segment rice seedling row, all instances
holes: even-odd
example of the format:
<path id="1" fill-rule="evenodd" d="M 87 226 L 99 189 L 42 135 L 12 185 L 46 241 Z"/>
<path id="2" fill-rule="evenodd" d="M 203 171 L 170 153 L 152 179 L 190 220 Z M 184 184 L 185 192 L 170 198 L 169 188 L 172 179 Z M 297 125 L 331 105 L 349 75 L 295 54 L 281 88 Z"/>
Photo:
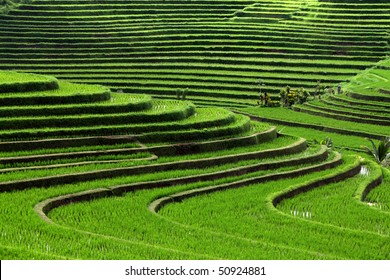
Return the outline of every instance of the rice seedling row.
<path id="1" fill-rule="evenodd" d="M 387 259 L 389 250 L 388 232 L 388 169 L 364 162 L 355 155 L 365 156 L 360 146 L 372 144 L 361 137 L 380 139 L 388 135 L 389 62 L 384 59 L 389 51 L 388 33 L 390 8 L 388 3 L 360 3 L 320 2 L 312 0 L 200 1 L 147 0 L 69 1 L 38 0 L 13 7 L 0 16 L 0 69 L 54 75 L 83 85 L 72 84 L 52 78 L 0 72 L 0 122 L 2 126 L 0 148 L 0 255 L 7 258 L 70 259 L 215 259 Z M 280 90 L 287 85 L 315 92 L 318 81 L 330 88 L 342 82 L 343 95 L 333 95 L 295 107 L 327 115 L 321 117 L 280 108 L 260 108 L 257 103 L 259 99 L 259 78 L 263 84 L 262 89 L 278 102 Z M 290 125 L 276 129 L 268 124 L 251 122 L 249 117 L 209 106 L 242 107 L 241 112 L 269 122 Z M 333 142 L 333 150 L 340 146 L 353 150 L 354 157 L 330 151 Z M 328 147 L 315 144 L 331 137 Z M 382 125 L 360 123 L 368 120 Z M 295 136 L 280 136 L 281 131 Z M 340 116 L 353 121 L 339 121 Z M 183 100 L 165 101 L 173 97 Z M 196 108 L 191 102 L 205 106 Z M 334 209 L 344 209 L 334 215 Z"/>
<path id="2" fill-rule="evenodd" d="M 376 211 L 365 202 L 360 200 L 362 195 L 362 191 L 371 183 L 371 181 L 382 176 L 381 168 L 377 165 L 368 163 L 364 167 L 362 174 L 341 182 L 329 185 L 324 188 L 319 188 L 309 192 L 295 196 L 289 199 L 283 201 L 277 206 L 280 210 L 297 218 L 307 219 L 325 224 L 330 224 L 338 227 L 347 228 L 372 233 L 389 237 L 389 222 L 388 215 Z M 337 211 L 335 211 L 335 205 L 337 205 Z"/>
<path id="3" fill-rule="evenodd" d="M 67 182 L 74 182 L 75 180 L 86 181 L 99 178 L 124 176 L 130 172 L 134 174 L 140 174 L 154 170 L 178 168 L 181 166 L 193 166 L 197 168 L 202 167 L 204 168 L 210 165 L 246 159 L 259 158 L 266 156 L 279 155 L 285 153 L 293 153 L 301 150 L 306 146 L 304 142 L 296 147 L 293 145 L 289 151 L 282 148 L 278 150 L 271 149 L 267 150 L 268 145 L 263 146 L 266 150 L 262 150 L 262 146 L 256 146 L 243 149 L 237 149 L 230 152 L 222 151 L 222 155 L 210 153 L 209 155 L 205 154 L 204 157 L 207 159 L 188 161 L 192 159 L 188 155 L 185 162 L 177 161 L 183 158 L 182 156 L 169 159 L 174 160 L 175 164 L 167 164 L 163 166 L 157 165 L 156 167 L 150 166 L 138 168 L 132 167 L 137 163 L 131 162 L 124 162 L 112 164 L 91 164 L 87 166 L 81 166 L 43 170 L 29 170 L 18 172 L 0 174 L 1 185 L 3 191 L 11 188 L 20 186 L 23 188 L 40 184 L 42 186 L 47 186 L 50 184 Z M 193 156 L 198 159 L 199 156 Z"/>
<path id="4" fill-rule="evenodd" d="M 339 134 L 344 130 L 346 134 L 353 135 L 356 131 L 356 135 L 361 133 L 361 137 L 382 138 L 386 135 L 389 135 L 390 133 L 387 126 L 383 126 L 368 124 L 357 124 L 353 122 L 349 122 L 345 121 L 335 120 L 331 118 L 326 118 L 318 116 L 314 118 L 308 117 L 309 115 L 305 113 L 301 113 L 292 111 L 289 111 L 288 117 L 285 113 L 285 109 L 281 108 L 273 108 L 271 112 L 270 109 L 264 108 L 248 108 L 244 109 L 240 109 L 239 111 L 245 112 L 250 114 L 254 116 L 258 116 L 261 118 L 266 119 L 270 116 L 268 121 L 272 123 L 272 120 L 280 121 L 286 121 L 286 125 L 287 124 L 293 125 L 294 123 L 298 125 L 301 124 L 307 125 L 309 129 L 311 125 L 312 128 L 317 127 L 321 130 L 325 130 L 330 131 L 334 128 Z M 262 117 L 265 115 L 267 117 Z M 272 112 L 272 115 L 269 113 Z"/>
<path id="5" fill-rule="evenodd" d="M 380 106 L 375 106 L 363 105 L 357 104 L 357 106 L 351 107 L 352 106 L 345 104 L 349 101 L 344 99 L 344 103 L 340 100 L 328 98 L 321 101 L 323 102 L 321 103 L 325 104 L 330 107 L 332 106 L 333 108 L 343 110 L 348 109 L 348 112 L 354 112 L 358 113 L 361 112 L 365 112 L 369 115 L 373 114 L 377 114 L 386 115 L 387 111 L 383 108 L 381 110 Z"/>
<path id="6" fill-rule="evenodd" d="M 334 112 L 329 112 L 328 110 L 324 110 L 320 108 L 314 106 L 306 105 L 301 106 L 297 105 L 295 107 L 294 105 L 294 110 L 302 112 L 313 115 L 317 115 L 320 116 L 325 117 L 358 123 L 372 124 L 377 125 L 384 126 L 388 126 L 390 123 L 387 119 L 382 119 L 369 116 L 362 117 L 360 116 L 355 117 L 345 113 L 341 112 L 342 113 Z"/>
<path id="7" fill-rule="evenodd" d="M 69 220 L 69 216 L 65 217 L 61 213 L 55 217 L 55 211 L 63 211 L 62 208 L 55 209 L 50 215 L 52 219 L 54 217 L 55 221 L 65 221 L 62 223 L 76 227 L 83 227 L 83 230 L 92 231 L 97 230 L 96 227 L 87 227 L 92 223 L 93 217 L 87 213 L 90 211 L 85 207 L 91 207 L 95 210 L 96 204 L 101 205 L 100 203 L 104 203 L 108 207 L 115 207 L 119 209 L 125 209 L 120 206 L 124 201 L 130 199 L 133 201 L 132 205 L 135 206 L 135 200 L 139 198 L 140 202 L 139 207 L 145 208 L 145 203 L 150 200 L 150 195 L 146 199 L 144 195 L 140 197 L 140 193 L 137 192 L 126 195 L 126 197 L 119 198 L 115 198 L 114 201 L 110 198 L 96 201 L 85 204 L 82 204 L 84 208 L 81 209 L 77 204 L 70 206 L 64 207 L 64 210 L 69 207 L 74 207 L 78 209 L 71 212 L 78 216 L 80 215 L 84 218 L 77 218 L 77 222 L 73 223 Z M 229 240 L 233 237 L 236 241 L 232 245 L 239 240 L 243 240 L 245 239 L 234 233 L 229 235 L 222 232 L 212 232 L 202 229 L 198 229 L 186 226 L 180 227 L 175 223 L 171 223 L 164 220 L 158 220 L 158 222 L 166 226 L 163 228 L 159 227 L 159 231 L 160 237 L 163 232 L 165 232 L 164 228 L 167 226 L 172 228 L 169 232 L 171 236 L 176 236 L 176 234 L 172 234 L 177 230 L 184 229 L 188 232 L 190 230 L 192 234 L 184 239 L 179 239 L 186 244 L 174 244 L 177 246 L 187 246 L 187 248 L 192 248 L 192 250 L 201 250 L 202 246 L 189 246 L 189 238 L 193 239 L 192 235 L 196 233 L 197 242 L 203 242 L 205 236 L 207 237 L 210 233 L 214 240 L 219 240 L 219 238 L 223 237 Z M 134 237 L 135 234 L 139 235 L 141 239 L 152 238 L 155 236 L 152 242 L 156 243 L 164 242 L 164 240 L 156 241 L 157 235 L 150 233 L 150 237 L 144 230 L 141 238 L 141 233 L 139 234 L 136 228 L 130 227 L 132 228 L 131 233 Z M 243 254 L 247 256 L 247 259 L 250 255 L 265 256 L 269 255 L 266 249 L 261 255 L 260 251 L 257 251 L 257 254 L 252 251 L 253 249 L 248 250 L 250 251 L 245 250 L 244 249 L 245 253 L 239 253 L 242 259 Z M 110 235 L 113 234 L 119 235 L 118 234 L 124 235 L 129 234 L 129 232 L 125 233 L 115 233 L 109 232 L 113 229 L 98 229 L 100 233 L 103 232 Z M 277 257 L 279 254 L 279 250 L 275 250 L 276 241 L 275 243 L 268 243 L 268 246 L 271 246 L 274 253 Z M 144 217 L 139 218 L 143 219 L 147 218 L 148 223 L 152 222 L 154 218 L 146 212 Z M 148 192 L 152 192 L 152 197 L 160 197 L 162 191 L 157 192 L 157 190 Z M 264 244 L 260 241 L 252 238 L 250 243 L 254 242 L 263 248 Z M 221 249 L 216 250 L 212 246 L 213 250 L 209 250 L 209 252 L 214 252 L 215 255 L 217 251 L 219 253 Z M 314 257 L 314 255 L 310 254 L 309 250 L 302 250 L 309 256 Z M 132 216 L 124 213 L 121 216 L 122 218 Z M 289 247 L 290 250 L 287 250 L 289 253 L 292 248 L 283 244 L 283 249 L 287 249 L 284 247 Z M 165 193 L 171 193 L 172 189 L 170 190 L 166 190 Z M 174 242 L 174 238 L 170 238 L 169 242 Z M 108 219 L 115 219 L 112 214 Z M 299 251 L 301 252 L 303 251 L 297 250 L 296 254 L 300 255 Z M 326 257 L 325 254 L 316 257 Z M 134 221 L 131 224 L 137 223 L 138 219 Z M 199 239 L 198 234 L 204 237 Z M 69 215 L 70 211 L 64 211 Z M 251 246 L 255 248 L 258 248 L 258 246 Z M 147 191 L 141 191 L 141 194 L 145 192 Z M 209 204 L 209 206 L 214 204 L 213 203 Z M 102 209 L 108 209 L 106 208 L 99 208 Z M 133 210 L 126 210 L 129 211 L 135 211 Z M 125 223 L 130 224 L 128 221 Z M 251 196 L 254 197 L 259 197 L 257 196 Z M 206 185 L 205 183 L 201 185 Z M 114 213 L 113 211 L 109 213 Z M 210 213 L 215 213 L 214 211 Z M 226 249 L 230 251 L 229 248 Z M 220 193 L 224 194 L 225 192 Z M 252 228 L 252 232 L 254 232 Z M 197 209 L 200 210 L 200 208 Z M 332 228 L 329 229 L 332 230 Z M 227 246 L 228 247 L 232 246 Z"/>
<path id="8" fill-rule="evenodd" d="M 354 117 L 369 118 L 379 120 L 389 120 L 388 116 L 389 116 L 388 112 L 384 111 L 380 112 L 382 111 L 377 110 L 376 112 L 372 112 L 366 111 L 366 108 L 354 107 L 350 107 L 350 108 L 346 110 L 343 108 L 338 108 L 337 103 L 336 105 L 332 104 L 328 105 L 325 100 L 321 100 L 320 102 L 313 101 L 304 105 L 315 110 L 338 114 L 342 114 L 346 115 L 347 114 Z"/>
<path id="9" fill-rule="evenodd" d="M 368 206 L 373 208 L 384 212 L 388 214 L 390 210 L 390 194 L 389 190 L 390 178 L 390 173 L 388 169 L 384 168 L 382 170 L 384 179 L 382 183 L 380 185 L 373 189 L 365 196 L 364 201 Z"/>
<path id="10" fill-rule="evenodd" d="M 195 228 L 203 232 L 221 232 L 228 235 L 237 235 L 256 240 L 273 239 L 275 243 L 286 245 L 299 243 L 299 248 L 313 250 L 320 254 L 340 254 L 347 258 L 353 255 L 366 256 L 371 255 L 375 258 L 386 257 L 386 249 L 380 250 L 387 240 L 380 236 L 368 235 L 363 232 L 346 230 L 337 227 L 324 225 L 303 219 L 298 219 L 290 214 L 284 215 L 274 209 L 270 203 L 270 199 L 287 186 L 296 186 L 305 181 L 305 177 L 297 179 L 284 180 L 270 183 L 258 184 L 244 189 L 221 192 L 190 199 L 180 204 L 169 204 L 158 213 L 176 225 L 179 223 L 187 228 Z M 354 247 L 349 238 L 356 239 L 352 242 L 360 243 L 359 238 L 373 241 L 375 245 L 368 243 Z M 292 230 L 288 238 L 282 237 L 278 234 L 281 227 L 287 231 Z M 326 232 L 334 232 L 323 239 L 319 237 Z M 333 242 L 339 246 L 326 246 L 327 241 Z M 216 214 L 224 213 L 221 218 L 215 219 Z M 222 201 L 235 201 L 227 204 Z M 371 251 L 373 247 L 377 248 L 376 252 Z M 349 235 L 348 240 L 344 240 L 345 236 Z M 201 214 L 203 218 L 199 219 Z"/>

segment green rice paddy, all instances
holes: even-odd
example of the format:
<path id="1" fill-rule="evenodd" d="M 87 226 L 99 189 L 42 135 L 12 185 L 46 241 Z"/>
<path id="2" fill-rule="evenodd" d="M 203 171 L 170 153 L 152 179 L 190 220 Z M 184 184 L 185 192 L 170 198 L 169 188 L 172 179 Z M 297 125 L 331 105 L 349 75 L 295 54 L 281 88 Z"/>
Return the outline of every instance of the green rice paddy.
<path id="1" fill-rule="evenodd" d="M 126 259 L 157 260 L 164 259 L 385 260 L 390 260 L 390 173 L 388 164 L 379 165 L 364 149 L 390 136 L 390 66 L 389 51 L 390 5 L 387 1 L 247 0 L 178 0 L 109 0 L 105 1 L 36 0 L 0 2 L 0 259 Z M 278 93 L 287 86 L 306 89 L 309 95 L 306 103 L 285 106 Z M 277 106 L 271 108 L 261 105 L 259 97 L 266 92 Z"/>

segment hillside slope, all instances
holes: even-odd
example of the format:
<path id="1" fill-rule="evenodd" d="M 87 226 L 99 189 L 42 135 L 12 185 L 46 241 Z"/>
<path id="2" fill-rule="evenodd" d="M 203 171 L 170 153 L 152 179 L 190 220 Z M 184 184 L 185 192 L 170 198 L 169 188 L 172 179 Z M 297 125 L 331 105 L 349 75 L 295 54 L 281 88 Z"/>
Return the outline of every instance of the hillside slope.
<path id="1" fill-rule="evenodd" d="M 389 193 L 389 172 L 373 162 L 347 152 L 340 153 L 322 145 L 309 145 L 305 139 L 278 133 L 275 127 L 262 123 L 250 121 L 248 117 L 236 114 L 222 108 L 198 108 L 186 100 L 154 100 L 146 95 L 113 93 L 103 86 L 75 84 L 58 80 L 54 77 L 0 71 L 0 220 L 0 259 L 291 259 L 388 259 L 390 246 Z"/>
<path id="2" fill-rule="evenodd" d="M 176 96 L 177 90 L 188 88 L 188 98 L 199 104 L 215 104 L 225 106 L 239 106 L 253 104 L 258 97 L 259 83 L 261 79 L 262 90 L 275 95 L 285 85 L 313 89 L 319 79 L 326 85 L 334 85 L 351 77 L 385 57 L 389 52 L 390 3 L 380 1 L 370 2 L 296 0 L 228 0 L 208 1 L 139 0 L 133 1 L 121 0 L 101 1 L 37 0 L 19 7 L 0 17 L 0 70 L 18 70 L 53 75 L 73 82 L 98 83 L 132 93 L 145 93 L 160 98 Z"/>

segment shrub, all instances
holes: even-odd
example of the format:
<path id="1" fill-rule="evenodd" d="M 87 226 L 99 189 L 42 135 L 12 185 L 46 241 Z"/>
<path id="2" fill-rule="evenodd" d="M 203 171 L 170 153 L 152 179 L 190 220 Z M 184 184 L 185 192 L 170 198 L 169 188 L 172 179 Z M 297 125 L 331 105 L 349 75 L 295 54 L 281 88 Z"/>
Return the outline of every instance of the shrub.
<path id="1" fill-rule="evenodd" d="M 187 94 L 188 96 L 189 89 L 188 87 L 184 89 L 177 88 L 179 89 L 176 89 L 176 96 L 178 100 L 184 100 L 182 101 L 186 100 Z"/>
<path id="2" fill-rule="evenodd" d="M 390 137 L 386 137 L 386 138 L 380 141 L 377 147 L 372 139 L 367 139 L 371 142 L 372 148 L 370 148 L 366 146 L 363 147 L 368 153 L 372 155 L 377 163 L 382 165 L 385 166 L 389 166 L 390 160 L 390 151 L 389 153 L 390 147 Z"/>
<path id="3" fill-rule="evenodd" d="M 306 102 L 307 102 L 308 98 L 310 95 L 308 91 L 303 88 L 296 89 L 292 89 L 288 86 L 286 86 L 286 88 L 281 90 L 280 93 L 280 103 L 285 107 L 290 107 L 295 104 L 302 104 Z"/>

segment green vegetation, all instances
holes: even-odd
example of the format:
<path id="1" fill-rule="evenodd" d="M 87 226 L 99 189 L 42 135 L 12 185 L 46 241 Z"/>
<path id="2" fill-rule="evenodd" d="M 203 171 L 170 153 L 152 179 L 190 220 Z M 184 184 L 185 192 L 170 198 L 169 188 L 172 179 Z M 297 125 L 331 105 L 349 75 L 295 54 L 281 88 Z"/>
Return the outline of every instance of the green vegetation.
<path id="1" fill-rule="evenodd" d="M 52 0 L 18 1 L 0 0 L 0 259 L 353 259 L 389 259 L 390 172 L 387 164 L 390 129 L 390 67 L 389 50 L 390 5 L 388 1 L 246 0 L 194 0 L 189 2 L 180 0 L 88 1 Z"/>
<path id="2" fill-rule="evenodd" d="M 263 91 L 268 93 L 273 100 L 278 99 L 280 90 L 288 85 L 293 88 L 303 88 L 310 93 L 314 93 L 318 81 L 329 87 L 345 81 L 388 55 L 388 34 L 390 5 L 384 2 L 358 3 L 313 0 L 285 1 L 254 0 L 246 1 L 221 0 L 217 1 L 196 0 L 192 2 L 164 0 L 110 1 L 106 3 L 94 1 L 71 3 L 66 0 L 53 2 L 41 0 L 21 5 L 0 18 L 0 40 L 0 69 L 6 70 L 13 69 L 51 75 L 74 82 L 101 84 L 130 93 L 145 93 L 154 97 L 175 98 L 178 90 L 187 89 L 186 99 L 202 105 L 208 104 L 239 108 L 243 98 L 255 105 L 259 97 L 257 83 L 260 78 L 264 84 Z M 229 98 L 230 102 L 224 102 L 218 98 Z"/>
<path id="3" fill-rule="evenodd" d="M 10 10 L 15 8 L 18 7 L 19 4 L 26 3 L 30 2 L 30 0 L 0 0 L 0 14 L 9 12 Z"/>
<path id="4" fill-rule="evenodd" d="M 390 138 L 388 137 L 383 140 L 379 142 L 378 146 L 376 146 L 374 142 L 370 139 L 369 140 L 371 144 L 371 148 L 370 148 L 366 146 L 364 147 L 367 151 L 368 153 L 372 155 L 377 163 L 382 165 L 384 166 L 388 166 L 390 162 Z"/>

